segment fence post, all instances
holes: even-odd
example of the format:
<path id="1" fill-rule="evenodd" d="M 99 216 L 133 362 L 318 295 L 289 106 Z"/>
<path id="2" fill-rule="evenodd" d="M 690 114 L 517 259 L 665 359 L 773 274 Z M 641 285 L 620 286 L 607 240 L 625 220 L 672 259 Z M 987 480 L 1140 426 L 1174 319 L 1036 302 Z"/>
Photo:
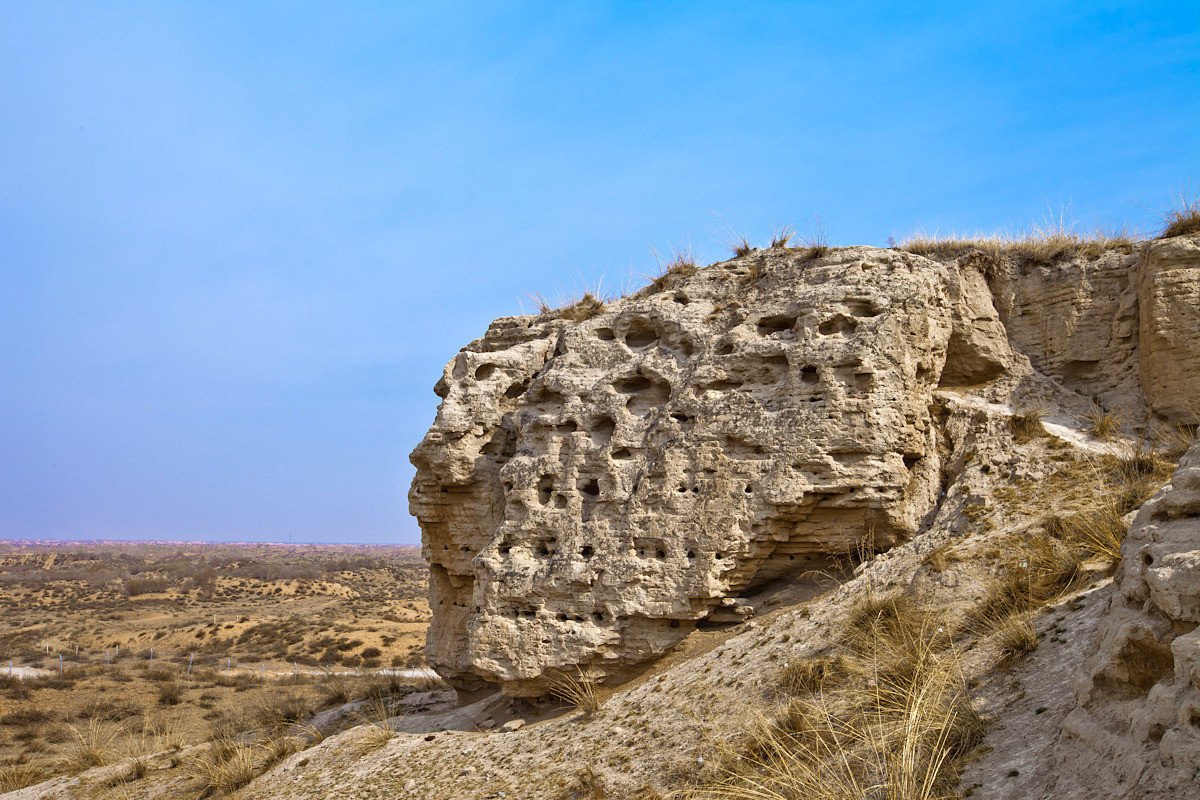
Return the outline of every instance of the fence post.
<path id="1" fill-rule="evenodd" d="M 60 677 L 63 673 L 63 657 L 61 653 L 60 654 Z"/>
<path id="2" fill-rule="evenodd" d="M 227 664 L 226 675 L 228 675 L 230 669 L 230 665 L 231 659 L 227 657 Z"/>
<path id="3" fill-rule="evenodd" d="M 154 657 L 154 649 L 150 647 L 150 653 L 149 664 L 152 669 Z"/>
<path id="4" fill-rule="evenodd" d="M 111 662 L 110 651 L 106 649 L 106 668 L 107 670 L 110 666 Z"/>
<path id="5" fill-rule="evenodd" d="M 294 662 L 294 678 L 298 678 L 298 662 Z"/>
<path id="6" fill-rule="evenodd" d="M 265 662 L 263 662 L 262 665 L 261 680 L 265 680 Z"/>
<path id="7" fill-rule="evenodd" d="M 187 671 L 189 675 L 192 668 L 192 664 L 194 660 L 194 652 L 190 653 L 189 664 Z"/>

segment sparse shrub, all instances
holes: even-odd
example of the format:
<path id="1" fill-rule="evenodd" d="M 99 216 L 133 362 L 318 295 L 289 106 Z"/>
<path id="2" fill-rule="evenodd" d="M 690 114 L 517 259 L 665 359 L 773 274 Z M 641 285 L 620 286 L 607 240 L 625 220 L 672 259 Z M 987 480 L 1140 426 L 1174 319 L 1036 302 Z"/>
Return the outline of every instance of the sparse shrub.
<path id="1" fill-rule="evenodd" d="M 0 717 L 0 724 L 11 726 L 24 726 L 37 724 L 50 720 L 50 714 L 43 710 L 29 706 L 23 706 L 8 713 Z"/>
<path id="2" fill-rule="evenodd" d="M 125 591 L 127 595 L 131 597 L 148 593 L 156 593 L 165 592 L 170 586 L 170 582 L 168 578 L 159 576 L 149 576 L 145 577 L 136 577 L 128 579 L 125 584 Z"/>
<path id="3" fill-rule="evenodd" d="M 157 700 L 160 705 L 178 705 L 182 696 L 182 691 L 178 684 L 172 683 L 168 683 L 160 687 L 157 696 Z"/>
<path id="4" fill-rule="evenodd" d="M 254 715 L 259 725 L 275 730 L 281 730 L 307 717 L 311 712 L 306 700 L 300 695 L 291 691 L 265 693 L 259 697 L 254 709 Z"/>
<path id="5" fill-rule="evenodd" d="M 741 257 L 750 254 L 754 249 L 745 236 L 740 236 L 729 246 L 736 257 Z"/>
<path id="6" fill-rule="evenodd" d="M 367 646 L 361 652 L 361 656 L 365 659 L 379 658 L 382 654 L 381 649 L 371 646 Z"/>

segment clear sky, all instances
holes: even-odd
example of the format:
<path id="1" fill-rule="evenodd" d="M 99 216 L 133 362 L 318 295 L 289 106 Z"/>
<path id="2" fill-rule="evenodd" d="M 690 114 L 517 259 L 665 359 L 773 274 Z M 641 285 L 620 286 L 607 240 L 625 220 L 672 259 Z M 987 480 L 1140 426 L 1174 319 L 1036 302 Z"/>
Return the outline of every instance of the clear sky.
<path id="1" fill-rule="evenodd" d="M 530 309 L 529 291 L 554 296 L 599 283 L 613 290 L 654 270 L 654 255 L 690 244 L 703 262 L 724 258 L 722 226 L 764 241 L 774 225 L 822 218 L 831 244 L 883 244 L 915 231 L 989 231 L 1025 227 L 1063 209 L 1086 225 L 1127 221 L 1146 228 L 1200 167 L 1200 4 L 1189 2 L 871 3 L 576 3 L 2 2 L 0 6 L 0 537 L 123 538 L 415 543 L 420 531 L 407 513 L 408 453 L 433 420 L 440 368 L 495 317 Z"/>

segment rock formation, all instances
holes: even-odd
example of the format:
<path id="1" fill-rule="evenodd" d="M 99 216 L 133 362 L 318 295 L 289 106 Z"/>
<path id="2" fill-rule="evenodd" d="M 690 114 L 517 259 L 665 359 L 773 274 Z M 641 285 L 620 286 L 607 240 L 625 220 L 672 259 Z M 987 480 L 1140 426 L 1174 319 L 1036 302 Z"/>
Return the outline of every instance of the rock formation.
<path id="1" fill-rule="evenodd" d="M 1053 757 L 1062 797 L 1079 796 L 1078 787 L 1108 786 L 1112 797 L 1193 796 L 1200 783 L 1200 481 L 1200 443 L 1192 446 L 1169 485 L 1141 508 L 1122 548 L 1122 562 L 1101 628 L 1096 651 L 1083 667 L 1077 692 L 1078 706 L 1066 719 Z"/>
<path id="2" fill-rule="evenodd" d="M 1005 262 L 982 270 L 971 256 L 939 261 L 895 249 L 847 248 L 820 255 L 806 249 L 773 248 L 703 268 L 679 266 L 639 293 L 603 306 L 586 302 L 556 313 L 500 319 L 450 361 L 435 390 L 443 399 L 432 429 L 410 457 L 418 470 L 409 496 L 431 568 L 431 623 L 426 656 L 438 672 L 464 691 L 498 682 L 511 695 L 544 695 L 555 673 L 585 667 L 602 676 L 623 677 L 674 645 L 697 625 L 738 609 L 737 599 L 778 580 L 795 580 L 840 556 L 887 548 L 920 532 L 943 491 L 935 390 L 993 383 L 1001 394 L 1043 373 L 1090 397 L 1135 413 L 1147 407 L 1169 420 L 1187 420 L 1200 373 L 1196 293 L 1200 288 L 1200 241 L 1180 239 L 1148 244 L 1140 252 L 1041 266 Z"/>

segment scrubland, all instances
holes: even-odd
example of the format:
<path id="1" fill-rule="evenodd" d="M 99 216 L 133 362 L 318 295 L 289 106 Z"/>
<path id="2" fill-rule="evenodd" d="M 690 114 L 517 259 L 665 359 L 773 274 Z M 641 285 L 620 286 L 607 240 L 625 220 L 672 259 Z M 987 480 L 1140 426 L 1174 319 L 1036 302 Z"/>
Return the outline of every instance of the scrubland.
<path id="1" fill-rule="evenodd" d="M 231 737 L 250 730 L 278 731 L 307 721 L 315 711 L 371 694 L 399 693 L 401 684 L 420 667 L 428 614 L 424 567 L 418 548 L 100 543 L 74 544 L 5 543 L 0 550 L 0 792 L 58 775 L 141 756 Z M 262 745 L 255 745 L 255 763 L 261 766 Z"/>

